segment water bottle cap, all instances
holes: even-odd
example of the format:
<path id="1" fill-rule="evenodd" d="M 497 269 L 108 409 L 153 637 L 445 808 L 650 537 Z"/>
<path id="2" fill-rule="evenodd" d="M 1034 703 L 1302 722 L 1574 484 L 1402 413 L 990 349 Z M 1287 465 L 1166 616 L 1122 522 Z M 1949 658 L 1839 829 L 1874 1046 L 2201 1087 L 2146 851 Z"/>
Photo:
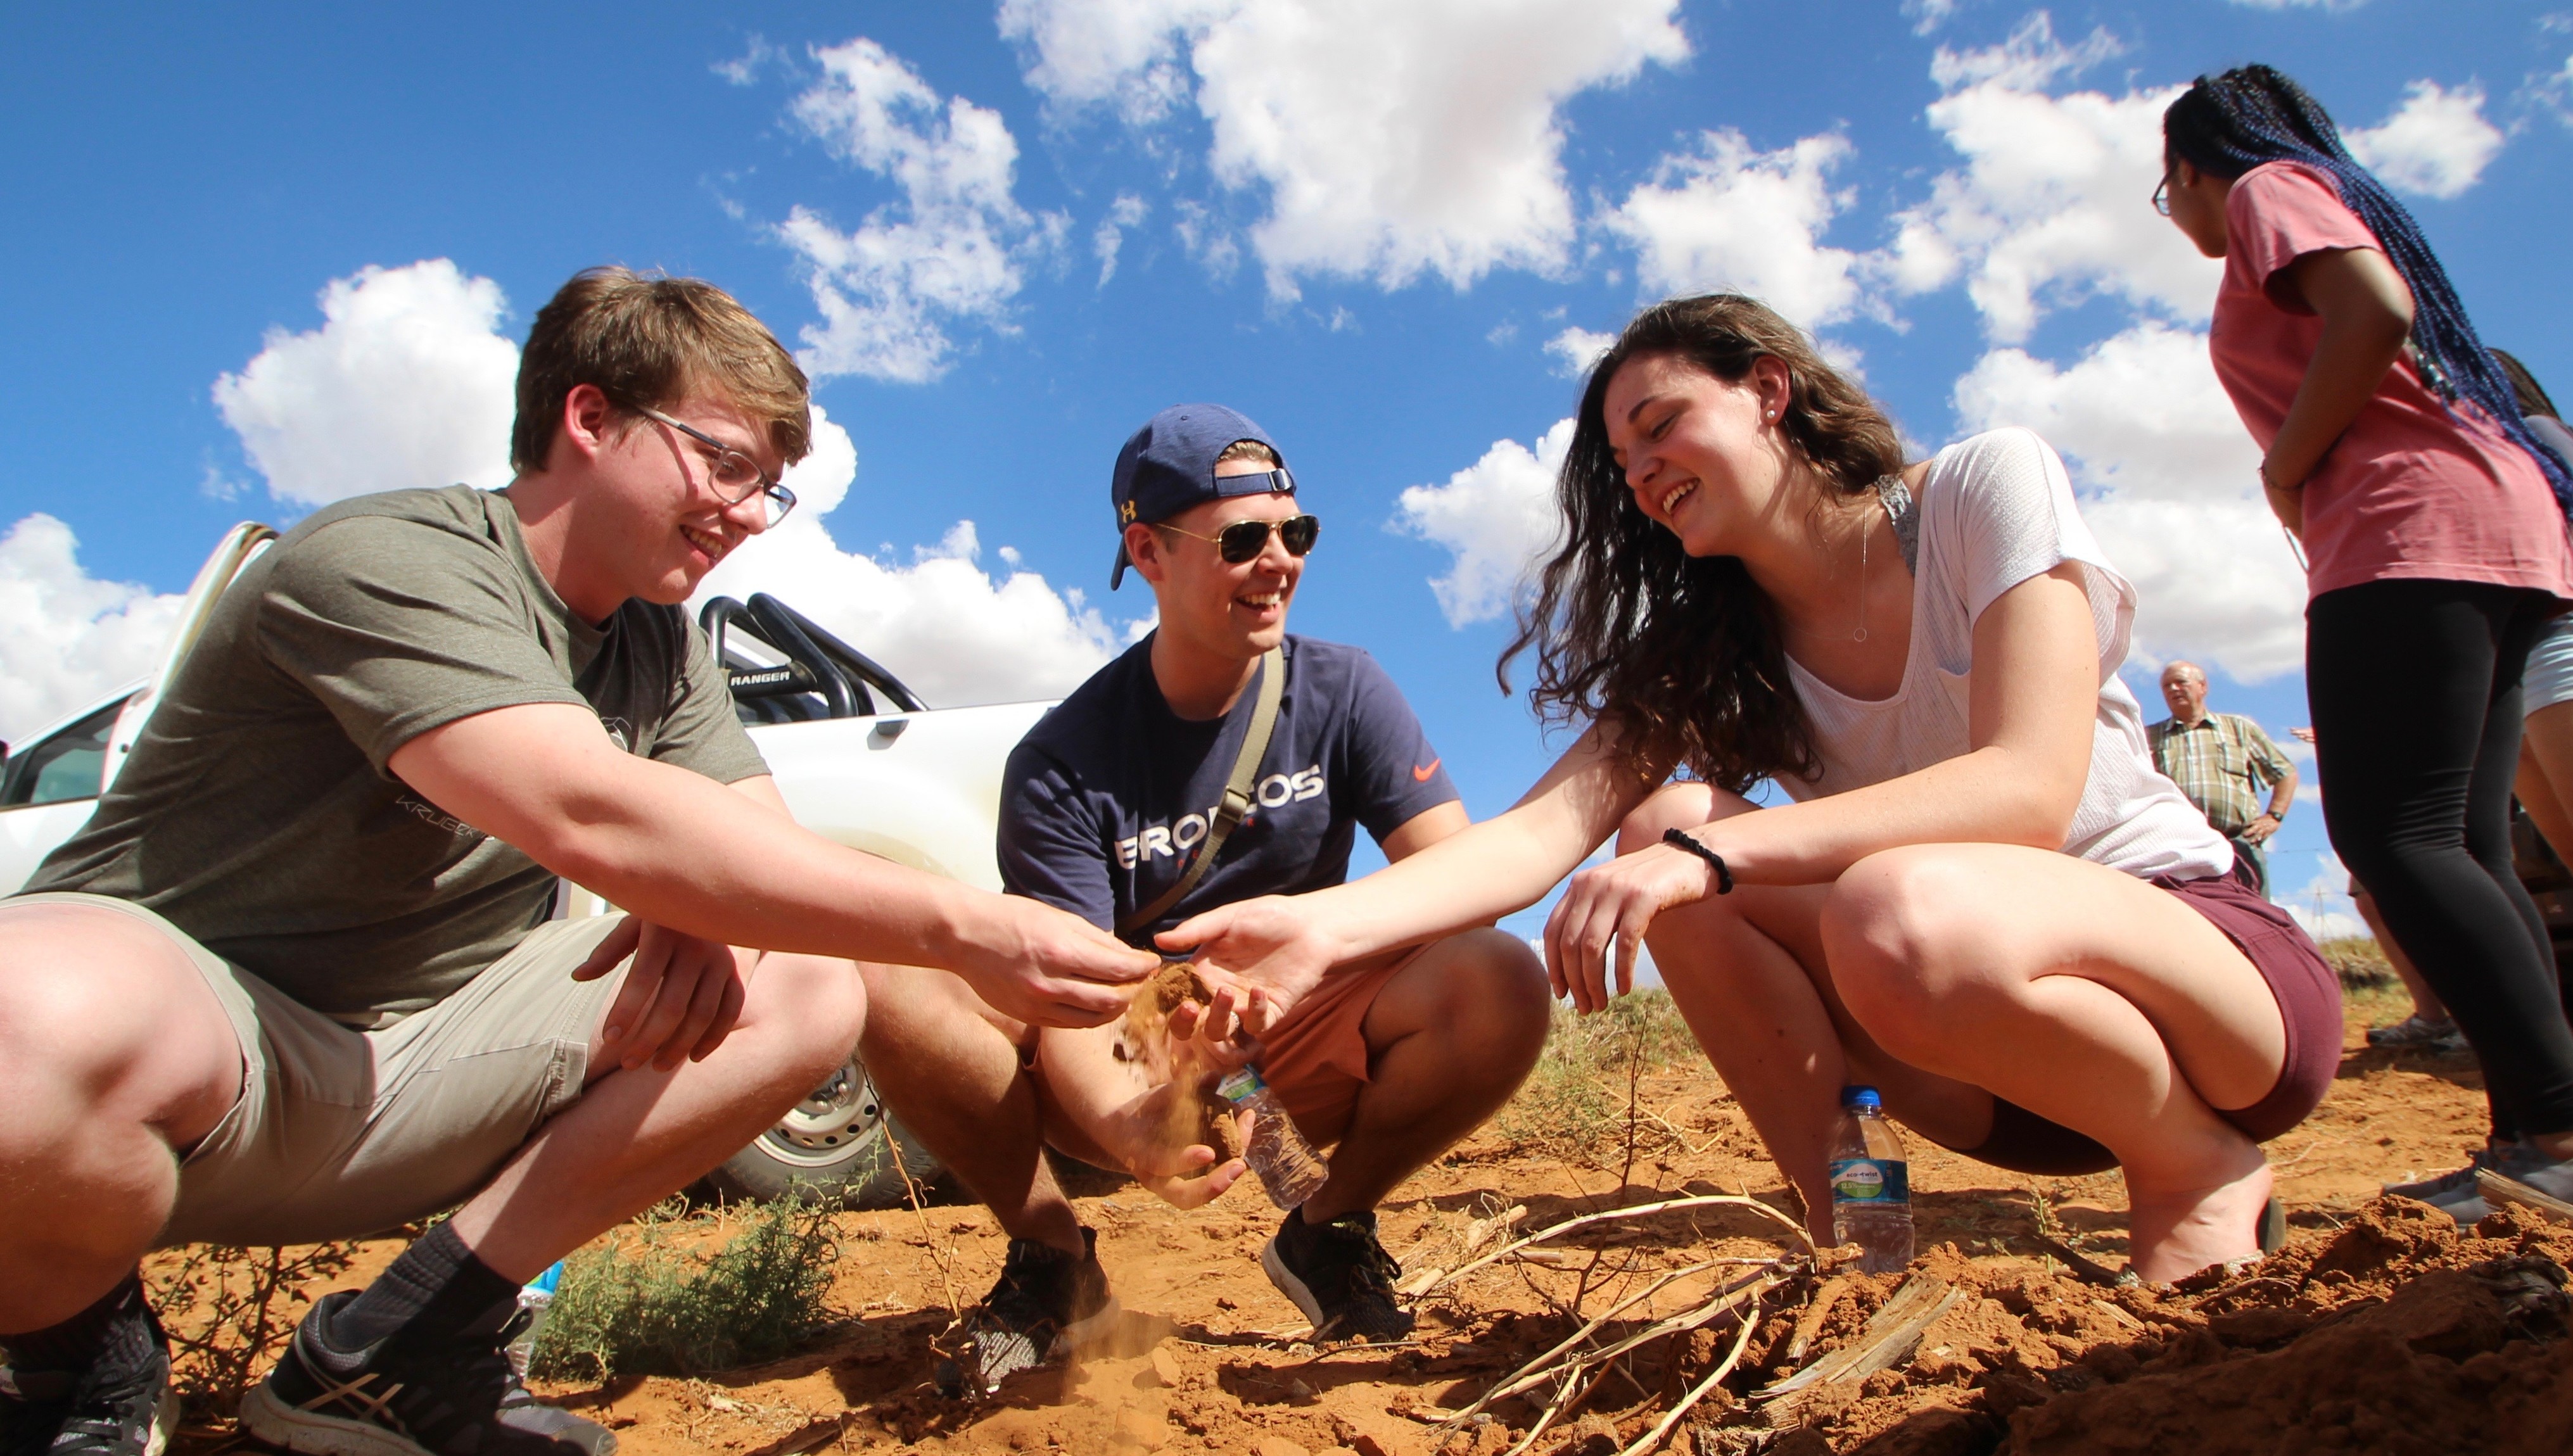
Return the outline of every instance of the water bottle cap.
<path id="1" fill-rule="evenodd" d="M 1841 1095 L 1844 1108 L 1881 1108 L 1881 1097 L 1876 1088 L 1854 1085 L 1843 1088 Z"/>

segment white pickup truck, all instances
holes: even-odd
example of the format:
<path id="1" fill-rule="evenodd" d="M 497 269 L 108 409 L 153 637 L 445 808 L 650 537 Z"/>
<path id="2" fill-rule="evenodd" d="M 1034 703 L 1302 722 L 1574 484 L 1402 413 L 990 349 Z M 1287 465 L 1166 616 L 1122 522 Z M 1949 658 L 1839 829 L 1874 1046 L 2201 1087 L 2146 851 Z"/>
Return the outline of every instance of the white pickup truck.
<path id="1" fill-rule="evenodd" d="M 699 614 L 729 672 L 737 707 L 797 822 L 829 840 L 987 889 L 1000 889 L 994 845 L 1002 773 L 1009 750 L 1052 704 L 1043 702 L 931 710 L 891 673 L 771 597 L 756 593 L 746 602 L 716 597 Z M 191 585 L 178 627 L 154 673 L 13 746 L 0 745 L 0 896 L 16 892 L 49 852 L 80 829 L 113 779 L 159 695 L 195 642 L 221 592 L 277 537 L 268 526 L 246 523 L 228 533 Z M 708 1180 L 719 1194 L 774 1197 L 797 1183 L 856 1207 L 901 1199 L 904 1173 L 924 1181 L 939 1170 L 933 1158 L 886 1116 L 854 1048 L 847 1066 L 762 1137 L 727 1161 Z M 605 908 L 596 896 L 566 882 L 557 898 L 557 915 L 594 915 Z"/>

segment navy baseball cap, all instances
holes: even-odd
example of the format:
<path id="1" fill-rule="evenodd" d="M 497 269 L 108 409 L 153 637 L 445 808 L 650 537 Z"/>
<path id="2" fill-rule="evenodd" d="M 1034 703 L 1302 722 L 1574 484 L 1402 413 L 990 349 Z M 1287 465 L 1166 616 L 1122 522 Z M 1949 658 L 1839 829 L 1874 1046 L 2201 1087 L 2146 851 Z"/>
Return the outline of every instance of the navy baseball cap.
<path id="1" fill-rule="evenodd" d="M 1295 487 L 1291 474 L 1284 466 L 1284 452 L 1256 422 L 1227 406 L 1201 403 L 1171 406 L 1158 413 L 1128 440 L 1117 457 L 1112 484 L 1112 501 L 1121 538 L 1110 587 L 1117 590 L 1130 561 L 1122 538 L 1128 524 L 1160 522 L 1204 501 L 1278 491 L 1292 494 Z M 1266 445 L 1282 463 L 1276 469 L 1219 478 L 1215 471 L 1218 458 L 1229 446 L 1248 439 Z"/>

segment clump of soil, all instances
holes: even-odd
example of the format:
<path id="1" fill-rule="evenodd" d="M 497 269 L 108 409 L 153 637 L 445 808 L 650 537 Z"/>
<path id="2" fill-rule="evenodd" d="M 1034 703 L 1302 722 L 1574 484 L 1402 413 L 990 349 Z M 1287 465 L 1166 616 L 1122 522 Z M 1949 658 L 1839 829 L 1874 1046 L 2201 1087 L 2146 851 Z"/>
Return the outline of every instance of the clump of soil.
<path id="1" fill-rule="evenodd" d="M 1400 1345 L 1312 1347 L 1309 1326 L 1262 1272 L 1258 1256 L 1278 1224 L 1254 1186 L 1185 1212 L 1105 1175 L 1070 1184 L 1124 1309 L 1112 1337 L 1073 1364 L 1014 1377 L 989 1401 L 942 1400 L 934 1391 L 935 1339 L 999 1274 L 1008 1237 L 986 1210 L 960 1202 L 837 1215 L 831 1306 L 843 1316 L 805 1354 L 744 1370 L 539 1386 L 540 1392 L 615 1429 L 623 1456 L 792 1456 L 821 1451 L 1254 1453 L 1258 1456 L 1502 1456 L 1558 1395 L 1550 1386 L 1500 1400 L 1451 1435 L 1440 1424 L 1579 1327 L 1675 1268 L 1704 1267 L 1617 1317 L 1611 1337 L 1677 1314 L 1797 1246 L 1777 1223 L 1734 1204 L 1589 1225 L 1515 1257 L 1474 1265 L 1517 1235 L 1602 1209 L 1742 1190 L 1800 1220 L 1745 1117 L 1702 1062 L 1685 1058 L 1614 1083 L 1616 1112 L 1575 1157 L 1495 1123 L 1407 1181 L 1379 1210 L 1381 1237 L 1421 1295 L 1414 1338 Z M 1921 1256 L 1910 1276 L 1954 1296 L 1883 1369 L 1774 1400 L 1761 1392 L 1784 1375 L 1862 1347 L 1904 1280 L 1860 1273 L 1830 1251 L 1768 1292 L 1740 1367 L 1693 1410 L 1663 1448 L 1683 1456 L 1894 1456 L 2310 1449 L 2518 1453 L 2573 1451 L 2573 1339 L 2561 1334 L 2573 1231 L 2512 1208 L 2464 1230 L 2423 1206 L 2377 1198 L 2377 1182 L 2456 1164 L 2483 1128 L 2481 1086 L 2469 1059 L 2365 1048 L 2364 1025 L 2401 1011 L 2353 1003 L 2342 1070 L 2321 1109 L 2268 1147 L 2294 1231 L 2289 1248 L 2240 1273 L 2162 1292 L 2083 1283 L 2050 1250 L 2065 1246 L 2113 1268 L 2125 1253 L 2124 1192 L 2117 1174 L 2028 1179 L 1914 1141 L 1911 1156 Z M 1528 1456 L 1617 1456 L 1732 1351 L 1740 1329 L 1729 1317 L 1639 1346 L 1566 1402 Z M 396 1248 L 379 1242 L 342 1275 L 311 1279 L 279 1317 L 288 1328 L 307 1299 L 364 1282 Z M 229 1409 L 196 1408 L 183 1450 L 230 1443 Z M 1179 978 L 1155 985 L 1145 1033 L 1195 991 Z M 737 1215 L 722 1214 L 703 1233 L 718 1243 Z M 1430 1288 L 1422 1275 L 1471 1268 Z"/>
<path id="2" fill-rule="evenodd" d="M 2467 1230 L 2419 1203 L 2382 1198 L 2329 1238 L 2308 1238 L 2232 1277 L 2200 1278 L 2175 1291 L 2096 1287 L 2051 1270 L 1989 1270 L 1943 1247 L 1920 1261 L 1919 1273 L 1952 1281 L 1968 1295 L 1928 1327 L 1908 1368 L 1872 1376 L 1862 1387 L 1807 1402 L 1798 1415 L 1834 1449 L 1883 1456 L 2000 1451 L 2022 1456 L 2119 1451 L 2182 1451 L 2214 1456 L 2301 1448 L 2412 1452 L 2559 1453 L 2573 1448 L 2573 1342 L 2564 1341 L 2573 1230 L 2509 1206 Z M 1824 1327 L 1847 1338 L 1895 1281 L 1852 1279 Z"/>
<path id="3" fill-rule="evenodd" d="M 1119 1033 L 1118 1059 L 1142 1067 L 1147 1082 L 1156 1086 L 1184 1080 L 1192 1084 L 1194 1095 L 1174 1098 L 1170 1105 L 1171 1124 L 1165 1134 L 1174 1147 L 1202 1143 L 1216 1149 L 1216 1166 L 1244 1154 L 1244 1141 L 1233 1105 L 1215 1092 L 1210 1077 L 1185 1053 L 1186 1039 L 1174 1038 L 1168 1023 L 1183 1005 L 1212 1006 L 1213 992 L 1189 963 L 1169 961 L 1133 996 Z"/>

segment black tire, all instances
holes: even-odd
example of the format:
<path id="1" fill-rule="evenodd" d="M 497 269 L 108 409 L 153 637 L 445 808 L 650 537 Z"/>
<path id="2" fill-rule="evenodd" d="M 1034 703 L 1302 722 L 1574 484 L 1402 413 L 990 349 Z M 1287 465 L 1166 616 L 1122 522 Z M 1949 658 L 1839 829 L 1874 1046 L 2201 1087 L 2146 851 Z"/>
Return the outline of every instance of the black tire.
<path id="1" fill-rule="evenodd" d="M 943 1165 L 889 1115 L 854 1051 L 844 1068 L 771 1128 L 708 1175 L 704 1182 L 718 1197 L 772 1201 L 793 1194 L 851 1210 L 896 1206 L 906 1201 L 905 1173 L 924 1186 L 939 1174 Z M 891 1149 L 899 1144 L 899 1165 Z"/>

